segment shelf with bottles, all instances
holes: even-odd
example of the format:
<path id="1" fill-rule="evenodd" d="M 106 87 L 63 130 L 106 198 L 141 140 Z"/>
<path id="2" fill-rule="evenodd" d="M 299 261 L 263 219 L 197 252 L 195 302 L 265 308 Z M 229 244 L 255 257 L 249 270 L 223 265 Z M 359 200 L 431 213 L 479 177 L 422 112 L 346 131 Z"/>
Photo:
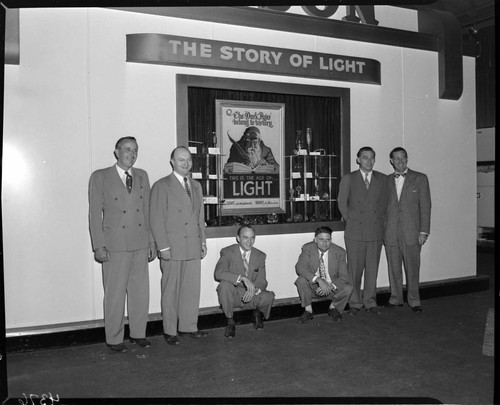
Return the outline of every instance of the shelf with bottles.
<path id="1" fill-rule="evenodd" d="M 288 201 L 306 201 L 333 200 L 332 196 L 332 192 L 338 179 L 334 174 L 334 169 L 338 163 L 334 161 L 337 157 L 336 155 L 291 155 L 286 157 L 286 175 L 285 179 L 289 192 L 287 198 Z"/>
<path id="2" fill-rule="evenodd" d="M 286 209 L 289 222 L 306 222 L 335 220 L 339 217 L 336 199 L 338 192 L 338 177 L 336 176 L 338 165 L 338 160 L 336 155 L 296 153 L 298 154 L 286 156 L 286 176 L 285 180 L 288 190 Z"/>

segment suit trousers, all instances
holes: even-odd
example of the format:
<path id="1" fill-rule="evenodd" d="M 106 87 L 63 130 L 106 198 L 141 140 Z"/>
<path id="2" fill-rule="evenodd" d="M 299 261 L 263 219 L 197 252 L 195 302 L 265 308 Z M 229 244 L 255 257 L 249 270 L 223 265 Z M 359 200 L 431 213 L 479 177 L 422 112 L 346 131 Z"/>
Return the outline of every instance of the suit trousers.
<path id="1" fill-rule="evenodd" d="M 112 345 L 123 343 L 124 336 L 124 321 L 125 301 L 127 300 L 128 317 L 129 321 L 130 337 L 137 338 L 145 338 L 149 309 L 149 283 L 148 260 L 148 249 L 142 249 L 137 251 L 127 252 L 110 252 L 110 261 L 103 263 L 104 305 L 104 316 L 106 343 Z"/>
<path id="2" fill-rule="evenodd" d="M 245 287 L 241 284 L 236 286 L 227 281 L 223 280 L 218 284 L 217 291 L 220 303 L 224 313 L 227 318 L 233 318 L 233 308 L 252 309 L 259 309 L 263 314 L 265 319 L 269 319 L 272 306 L 275 296 L 274 292 L 268 291 L 263 291 L 259 294 L 254 296 L 250 302 L 245 303 L 241 300 L 246 291 Z"/>
<path id="3" fill-rule="evenodd" d="M 299 276 L 295 282 L 301 302 L 301 306 L 305 308 L 312 303 L 312 298 L 322 297 L 315 293 L 320 284 L 317 283 L 310 283 L 306 278 Z M 338 280 L 333 283 L 337 286 L 337 291 L 330 293 L 326 298 L 332 299 L 332 303 L 338 311 L 342 314 L 352 291 L 352 286 Z"/>
<path id="4" fill-rule="evenodd" d="M 349 278 L 353 289 L 349 302 L 350 307 L 360 309 L 364 306 L 367 309 L 377 306 L 376 297 L 376 285 L 382 246 L 382 240 L 378 241 L 361 241 L 345 238 L 346 249 L 347 253 L 348 271 Z M 361 281 L 364 272 L 364 283 L 363 292 L 361 292 Z"/>
<path id="5" fill-rule="evenodd" d="M 175 336 L 177 331 L 184 332 L 196 332 L 198 329 L 197 325 L 199 309 L 201 276 L 201 259 L 194 259 L 190 260 L 160 260 L 160 267 L 162 272 L 161 285 L 161 303 L 164 333 Z"/>
<path id="6" fill-rule="evenodd" d="M 401 228 L 398 232 L 398 246 L 385 246 L 388 265 L 388 269 L 391 292 L 390 303 L 397 305 L 404 303 L 403 292 L 403 262 L 404 264 L 407 288 L 407 300 L 410 307 L 420 306 L 419 285 L 420 256 L 421 250 L 421 246 L 417 244 L 415 245 L 409 245 L 405 244 Z"/>

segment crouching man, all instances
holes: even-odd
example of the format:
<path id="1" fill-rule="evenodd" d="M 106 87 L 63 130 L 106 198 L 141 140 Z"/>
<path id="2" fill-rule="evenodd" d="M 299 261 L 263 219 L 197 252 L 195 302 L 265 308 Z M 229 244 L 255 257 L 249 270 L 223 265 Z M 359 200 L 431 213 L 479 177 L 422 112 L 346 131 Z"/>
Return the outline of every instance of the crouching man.
<path id="1" fill-rule="evenodd" d="M 352 287 L 349 283 L 347 270 L 346 251 L 331 241 L 332 229 L 326 226 L 322 226 L 316 229 L 314 240 L 304 245 L 295 268 L 299 277 L 295 281 L 304 312 L 299 319 L 299 323 L 304 323 L 313 319 L 312 300 L 317 297 L 326 297 L 332 300 L 327 313 L 337 322 L 342 320 L 342 314 L 352 291 Z"/>
<path id="2" fill-rule="evenodd" d="M 264 328 L 263 319 L 269 318 L 275 295 L 273 291 L 266 291 L 267 286 L 265 261 L 266 257 L 265 253 L 253 247 L 255 240 L 255 232 L 252 226 L 244 225 L 238 229 L 236 238 L 237 243 L 222 249 L 220 253 L 220 258 L 215 269 L 215 279 L 220 282 L 217 288 L 218 297 L 223 311 L 227 319 L 227 326 L 224 333 L 226 337 L 234 337 L 236 329 L 232 310 L 236 307 L 244 309 L 253 309 L 252 318 L 255 329 L 259 330 Z"/>

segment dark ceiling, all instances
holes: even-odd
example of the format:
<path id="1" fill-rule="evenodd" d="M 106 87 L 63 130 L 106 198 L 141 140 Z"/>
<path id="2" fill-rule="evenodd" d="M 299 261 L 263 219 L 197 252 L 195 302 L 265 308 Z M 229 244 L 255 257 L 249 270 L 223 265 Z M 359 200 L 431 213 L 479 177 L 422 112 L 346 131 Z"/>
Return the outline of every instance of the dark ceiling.
<path id="1" fill-rule="evenodd" d="M 495 0 L 437 0 L 429 4 L 432 8 L 444 11 L 447 11 L 455 15 L 461 26 L 465 30 L 472 27 L 476 29 L 494 25 L 495 23 L 495 17 L 494 6 Z"/>

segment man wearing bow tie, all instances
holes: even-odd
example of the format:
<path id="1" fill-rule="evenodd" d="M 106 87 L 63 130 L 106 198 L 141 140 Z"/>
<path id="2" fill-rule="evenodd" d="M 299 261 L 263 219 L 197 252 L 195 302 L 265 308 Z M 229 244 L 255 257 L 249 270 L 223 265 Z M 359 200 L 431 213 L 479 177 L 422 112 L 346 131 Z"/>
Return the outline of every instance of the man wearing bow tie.
<path id="1" fill-rule="evenodd" d="M 234 337 L 236 328 L 233 316 L 234 307 L 245 309 L 253 309 L 252 318 L 255 329 L 259 330 L 263 328 L 263 318 L 268 319 L 275 296 L 274 292 L 266 290 L 268 283 L 266 277 L 265 253 L 258 249 L 253 247 L 255 240 L 255 231 L 251 225 L 243 225 L 238 229 L 236 239 L 238 243 L 221 249 L 220 258 L 215 269 L 215 278 L 219 283 L 217 290 L 220 304 L 227 319 L 227 326 L 224 333 L 226 337 Z"/>
<path id="2" fill-rule="evenodd" d="M 114 154 L 117 160 L 116 165 L 93 172 L 89 182 L 89 212 L 90 232 L 96 261 L 102 263 L 104 292 L 104 318 L 106 341 L 110 349 L 115 352 L 125 352 L 128 348 L 123 344 L 124 332 L 124 319 L 125 301 L 128 300 L 128 314 L 131 342 L 143 348 L 150 347 L 150 342 L 145 337 L 149 308 L 149 281 L 148 262 L 156 258 L 156 249 L 149 225 L 149 202 L 150 186 L 147 173 L 143 170 L 133 167 L 138 155 L 138 146 L 135 137 L 123 137 L 116 142 Z"/>
<path id="3" fill-rule="evenodd" d="M 390 152 L 390 161 L 395 170 L 394 174 L 388 176 L 389 186 L 389 202 L 386 221 L 384 241 L 387 258 L 391 291 L 391 297 L 385 307 L 390 308 L 403 306 L 403 281 L 402 272 L 403 262 L 405 267 L 407 290 L 407 299 L 409 307 L 415 312 L 422 312 L 419 293 L 419 277 L 421 248 L 426 243 L 430 230 L 431 202 L 429 183 L 425 174 L 408 169 L 407 165 L 408 159 L 406 150 L 399 146 Z"/>

